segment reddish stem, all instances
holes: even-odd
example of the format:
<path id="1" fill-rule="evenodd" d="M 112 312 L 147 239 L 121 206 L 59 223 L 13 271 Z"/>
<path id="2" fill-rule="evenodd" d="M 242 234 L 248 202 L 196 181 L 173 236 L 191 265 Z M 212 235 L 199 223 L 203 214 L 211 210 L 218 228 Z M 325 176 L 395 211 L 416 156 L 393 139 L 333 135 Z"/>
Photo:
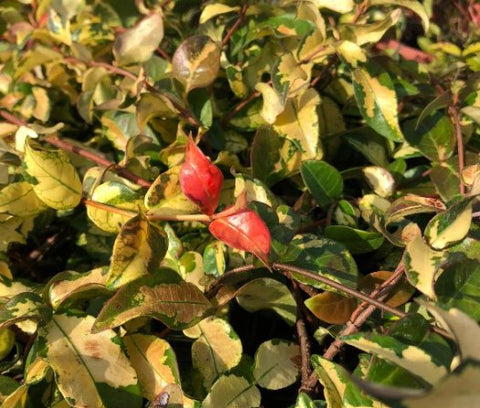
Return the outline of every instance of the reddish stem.
<path id="1" fill-rule="evenodd" d="M 247 0 L 244 0 L 243 4 L 237 19 L 230 29 L 229 30 L 223 39 L 221 43 L 221 48 L 225 47 L 228 43 L 230 39 L 233 34 L 242 23 L 245 17 L 248 7 Z"/>

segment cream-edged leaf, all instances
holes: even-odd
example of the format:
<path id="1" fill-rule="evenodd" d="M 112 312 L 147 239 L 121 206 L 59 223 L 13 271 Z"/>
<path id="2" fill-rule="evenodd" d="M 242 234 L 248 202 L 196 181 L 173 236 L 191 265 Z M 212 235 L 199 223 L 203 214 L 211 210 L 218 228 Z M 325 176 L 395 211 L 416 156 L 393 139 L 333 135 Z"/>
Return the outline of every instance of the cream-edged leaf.
<path id="1" fill-rule="evenodd" d="M 35 193 L 32 184 L 25 182 L 17 182 L 9 184 L 0 191 L 0 213 L 4 213 L 22 217 L 35 215 L 45 209 L 46 207 Z"/>
<path id="2" fill-rule="evenodd" d="M 407 8 L 411 10 L 415 13 L 421 18 L 423 27 L 426 33 L 428 32 L 429 26 L 429 18 L 426 10 L 424 5 L 420 1 L 414 0 L 368 0 L 367 5 L 369 7 L 374 6 L 378 6 L 393 5 Z"/>
<path id="3" fill-rule="evenodd" d="M 300 373 L 300 362 L 301 360 L 300 347 L 296 344 L 284 340 L 275 339 L 264 342 L 260 345 L 255 354 L 254 376 L 257 384 L 262 387 L 271 390 L 276 390 L 287 387 L 296 381 Z"/>
<path id="4" fill-rule="evenodd" d="M 55 314 L 50 323 L 39 330 L 39 336 L 43 341 L 44 348 L 41 352 L 48 363 L 55 372 L 57 385 L 63 396 L 75 406 L 115 408 L 124 407 L 140 407 L 142 402 L 136 373 L 122 350 L 121 341 L 117 334 L 111 330 L 107 330 L 100 333 L 92 334 L 91 330 L 95 319 L 91 316 L 76 316 L 65 314 Z"/>
<path id="5" fill-rule="evenodd" d="M 209 20 L 217 16 L 239 10 L 240 8 L 237 6 L 229 6 L 224 4 L 218 3 L 212 3 L 214 4 L 209 4 L 204 7 L 200 16 L 199 21 L 200 24 L 203 24 Z"/>
<path id="6" fill-rule="evenodd" d="M 202 408 L 252 408 L 260 406 L 261 398 L 261 394 L 257 387 L 244 378 L 236 375 L 222 375 L 215 383 L 212 387 L 209 393 L 203 402 Z"/>
<path id="7" fill-rule="evenodd" d="M 276 120 L 277 116 L 284 110 L 285 106 L 280 95 L 278 93 L 274 88 L 267 84 L 262 82 L 260 82 L 255 85 L 256 90 L 261 93 L 263 100 L 262 110 L 261 110 L 260 114 L 265 121 L 269 124 L 273 124 Z"/>

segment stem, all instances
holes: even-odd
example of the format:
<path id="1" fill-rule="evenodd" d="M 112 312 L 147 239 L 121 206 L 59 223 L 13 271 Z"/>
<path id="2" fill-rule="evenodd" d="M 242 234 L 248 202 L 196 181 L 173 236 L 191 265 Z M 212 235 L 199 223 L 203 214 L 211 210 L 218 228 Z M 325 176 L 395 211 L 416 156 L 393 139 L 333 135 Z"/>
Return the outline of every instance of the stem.
<path id="1" fill-rule="evenodd" d="M 405 317 L 407 314 L 397 309 L 391 307 L 372 298 L 364 293 L 348 287 L 344 285 L 325 277 L 304 269 L 291 265 L 279 263 L 273 263 L 273 268 L 281 271 L 285 271 L 298 274 L 313 280 L 320 282 L 343 292 L 385 311 L 401 318 Z"/>
<path id="2" fill-rule="evenodd" d="M 87 199 L 84 199 L 83 202 L 85 205 L 107 211 L 111 213 L 114 213 L 132 218 L 137 215 L 137 213 L 129 210 L 123 209 L 99 202 Z"/>
<path id="3" fill-rule="evenodd" d="M 224 124 L 228 124 L 234 116 L 238 113 L 248 104 L 252 101 L 260 96 L 260 92 L 256 91 L 252 93 L 247 97 L 247 98 L 242 101 L 232 109 L 232 110 L 227 116 L 226 115 L 222 121 Z"/>
<path id="4" fill-rule="evenodd" d="M 465 195 L 465 186 L 463 182 L 462 174 L 464 167 L 465 156 L 463 139 L 462 134 L 460 122 L 460 116 L 456 106 L 450 106 L 448 110 L 452 118 L 454 125 L 457 144 L 458 159 L 459 165 L 459 191 L 461 195 Z"/>
<path id="5" fill-rule="evenodd" d="M 225 36 L 222 40 L 221 44 L 221 48 L 225 47 L 228 43 L 231 37 L 236 30 L 242 23 L 245 17 L 248 7 L 247 0 L 243 0 L 243 4 L 237 19 Z"/>
<path id="6" fill-rule="evenodd" d="M 252 264 L 250 265 L 246 265 L 235 268 L 230 270 L 226 272 L 215 281 L 210 287 L 206 293 L 206 297 L 209 299 L 213 297 L 224 282 L 226 280 L 232 276 L 250 271 L 261 268 Z"/>
<path id="7" fill-rule="evenodd" d="M 8 112 L 1 110 L 0 111 L 0 116 L 2 117 L 8 122 L 15 125 L 20 126 L 26 126 L 28 125 L 26 121 L 23 120 L 18 118 L 12 114 Z"/>
<path id="8" fill-rule="evenodd" d="M 152 183 L 138 176 L 126 169 L 109 160 L 97 153 L 88 150 L 82 147 L 61 139 L 59 139 L 53 136 L 47 136 L 43 138 L 43 140 L 54 146 L 66 151 L 76 154 L 104 167 L 113 169 L 117 174 L 131 181 L 144 188 L 149 188 Z"/>

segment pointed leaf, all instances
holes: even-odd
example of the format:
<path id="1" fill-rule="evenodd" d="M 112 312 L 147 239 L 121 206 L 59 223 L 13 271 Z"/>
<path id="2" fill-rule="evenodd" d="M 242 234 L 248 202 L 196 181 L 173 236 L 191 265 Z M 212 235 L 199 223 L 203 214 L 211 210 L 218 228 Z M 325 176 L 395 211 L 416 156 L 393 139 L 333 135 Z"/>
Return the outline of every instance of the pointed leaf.
<path id="1" fill-rule="evenodd" d="M 151 401 L 169 384 L 180 384 L 179 370 L 177 364 L 177 360 L 174 351 L 167 341 L 152 335 L 147 335 L 138 333 L 128 335 L 123 338 L 131 363 L 138 375 L 139 382 L 143 396 Z"/>
<path id="2" fill-rule="evenodd" d="M 213 4 L 209 4 L 204 7 L 200 16 L 199 23 L 203 24 L 212 18 L 222 14 L 228 13 L 239 10 L 239 6 L 232 7 L 219 3 L 215 3 Z"/>
<path id="3" fill-rule="evenodd" d="M 301 172 L 303 181 L 317 202 L 318 205 L 325 209 L 337 198 L 343 193 L 343 181 L 339 172 L 332 166 L 324 161 L 314 160 L 307 160 L 302 163 Z"/>
<path id="4" fill-rule="evenodd" d="M 228 216 L 217 218 L 209 224 L 209 231 L 217 238 L 233 248 L 253 253 L 256 256 L 268 266 L 268 256 L 270 251 L 271 239 L 269 230 L 262 219 L 254 211 L 247 208 L 243 208 Z"/>
<path id="5" fill-rule="evenodd" d="M 398 121 L 398 113 L 397 98 L 395 92 L 393 83 L 388 73 L 372 62 L 368 62 L 364 67 L 354 69 L 353 74 L 353 82 L 355 97 L 360 111 L 367 124 L 377 132 L 388 139 L 398 142 L 403 141 L 403 136 Z"/>
<path id="6" fill-rule="evenodd" d="M 202 152 L 195 144 L 192 138 L 190 138 L 186 149 L 185 158 L 185 162 L 182 166 L 180 173 L 180 183 L 183 193 L 191 200 L 200 207 L 203 212 L 208 215 L 212 215 L 217 207 L 223 182 L 223 176 L 220 170 Z"/>
<path id="7" fill-rule="evenodd" d="M 116 408 L 141 407 L 142 401 L 135 371 L 122 351 L 121 340 L 114 331 L 108 330 L 95 334 L 91 333 L 94 317 L 90 316 L 74 316 L 66 314 L 56 314 L 50 323 L 39 331 L 39 336 L 42 340 L 44 348 L 41 352 L 56 374 L 57 386 L 64 397 L 75 406 Z"/>
<path id="8" fill-rule="evenodd" d="M 389 4 L 403 7 L 407 8 L 411 10 L 415 13 L 421 18 L 423 27 L 426 33 L 428 32 L 429 24 L 429 18 L 426 10 L 424 5 L 420 1 L 414 0 L 368 0 L 367 4 L 368 7 L 378 5 L 383 6 Z"/>
<path id="9" fill-rule="evenodd" d="M 35 215 L 37 214 L 46 208 L 42 202 L 35 193 L 32 184 L 25 182 L 10 183 L 0 191 L 0 213 L 4 213 L 23 217 Z"/>
<path id="10" fill-rule="evenodd" d="M 166 253 L 168 245 L 168 239 L 166 234 L 161 227 L 149 221 L 142 215 L 137 215 L 129 220 L 123 225 L 121 230 L 114 243 L 110 267 L 107 278 L 106 284 L 109 289 L 116 289 L 148 273 L 153 273 L 157 271 Z"/>
<path id="11" fill-rule="evenodd" d="M 195 35 L 184 40 L 177 49 L 174 54 L 172 60 L 172 71 L 176 78 L 185 85 L 187 92 L 195 88 L 205 87 L 209 85 L 216 79 L 220 66 L 220 59 L 221 51 L 217 44 L 209 37 L 205 35 Z"/>
<path id="12" fill-rule="evenodd" d="M 27 292 L 16 295 L 5 304 L 2 307 L 0 311 L 0 329 L 26 320 L 32 320 L 36 322 L 41 321 L 48 321 L 51 315 L 51 310 L 46 306 L 41 297 L 34 293 Z"/>
<path id="13" fill-rule="evenodd" d="M 162 13 L 153 13 L 145 17 L 132 28 L 117 36 L 113 45 L 113 53 L 119 65 L 127 65 L 146 61 L 150 59 L 153 53 L 160 44 L 163 38 L 164 32 Z"/>
<path id="14" fill-rule="evenodd" d="M 184 329 L 198 322 L 211 307 L 210 303 L 195 285 L 183 281 L 177 273 L 168 269 L 160 269 L 153 275 L 147 275 L 129 283 L 122 287 L 118 291 L 104 306 L 98 316 L 93 329 L 98 331 L 116 327 L 136 317 L 145 316 L 160 320 L 169 327 L 175 329 Z"/>
<path id="15" fill-rule="evenodd" d="M 36 195 L 48 206 L 58 210 L 66 210 L 74 208 L 79 204 L 82 194 L 82 187 L 80 179 L 74 167 L 71 163 L 66 153 L 62 151 L 54 151 L 40 150 L 32 147 L 28 139 L 25 145 L 25 159 L 26 172 L 37 182 L 33 186 Z"/>

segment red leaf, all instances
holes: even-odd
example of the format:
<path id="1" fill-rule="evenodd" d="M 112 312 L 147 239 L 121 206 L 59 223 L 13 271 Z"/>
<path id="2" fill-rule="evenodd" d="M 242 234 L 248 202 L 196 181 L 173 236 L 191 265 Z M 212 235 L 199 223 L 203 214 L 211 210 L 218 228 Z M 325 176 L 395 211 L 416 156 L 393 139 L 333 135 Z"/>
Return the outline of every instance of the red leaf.
<path id="1" fill-rule="evenodd" d="M 252 210 L 246 207 L 239 210 L 233 214 L 217 218 L 209 224 L 209 230 L 215 237 L 230 246 L 234 248 L 252 253 L 258 257 L 264 264 L 268 266 L 268 258 L 271 242 L 271 236 L 268 228 L 262 219 Z"/>
<path id="2" fill-rule="evenodd" d="M 191 200 L 199 206 L 203 213 L 209 215 L 213 214 L 217 206 L 223 181 L 223 176 L 220 170 L 210 160 L 196 145 L 191 136 L 186 149 L 185 160 L 180 172 L 180 185 L 183 193 Z"/>

